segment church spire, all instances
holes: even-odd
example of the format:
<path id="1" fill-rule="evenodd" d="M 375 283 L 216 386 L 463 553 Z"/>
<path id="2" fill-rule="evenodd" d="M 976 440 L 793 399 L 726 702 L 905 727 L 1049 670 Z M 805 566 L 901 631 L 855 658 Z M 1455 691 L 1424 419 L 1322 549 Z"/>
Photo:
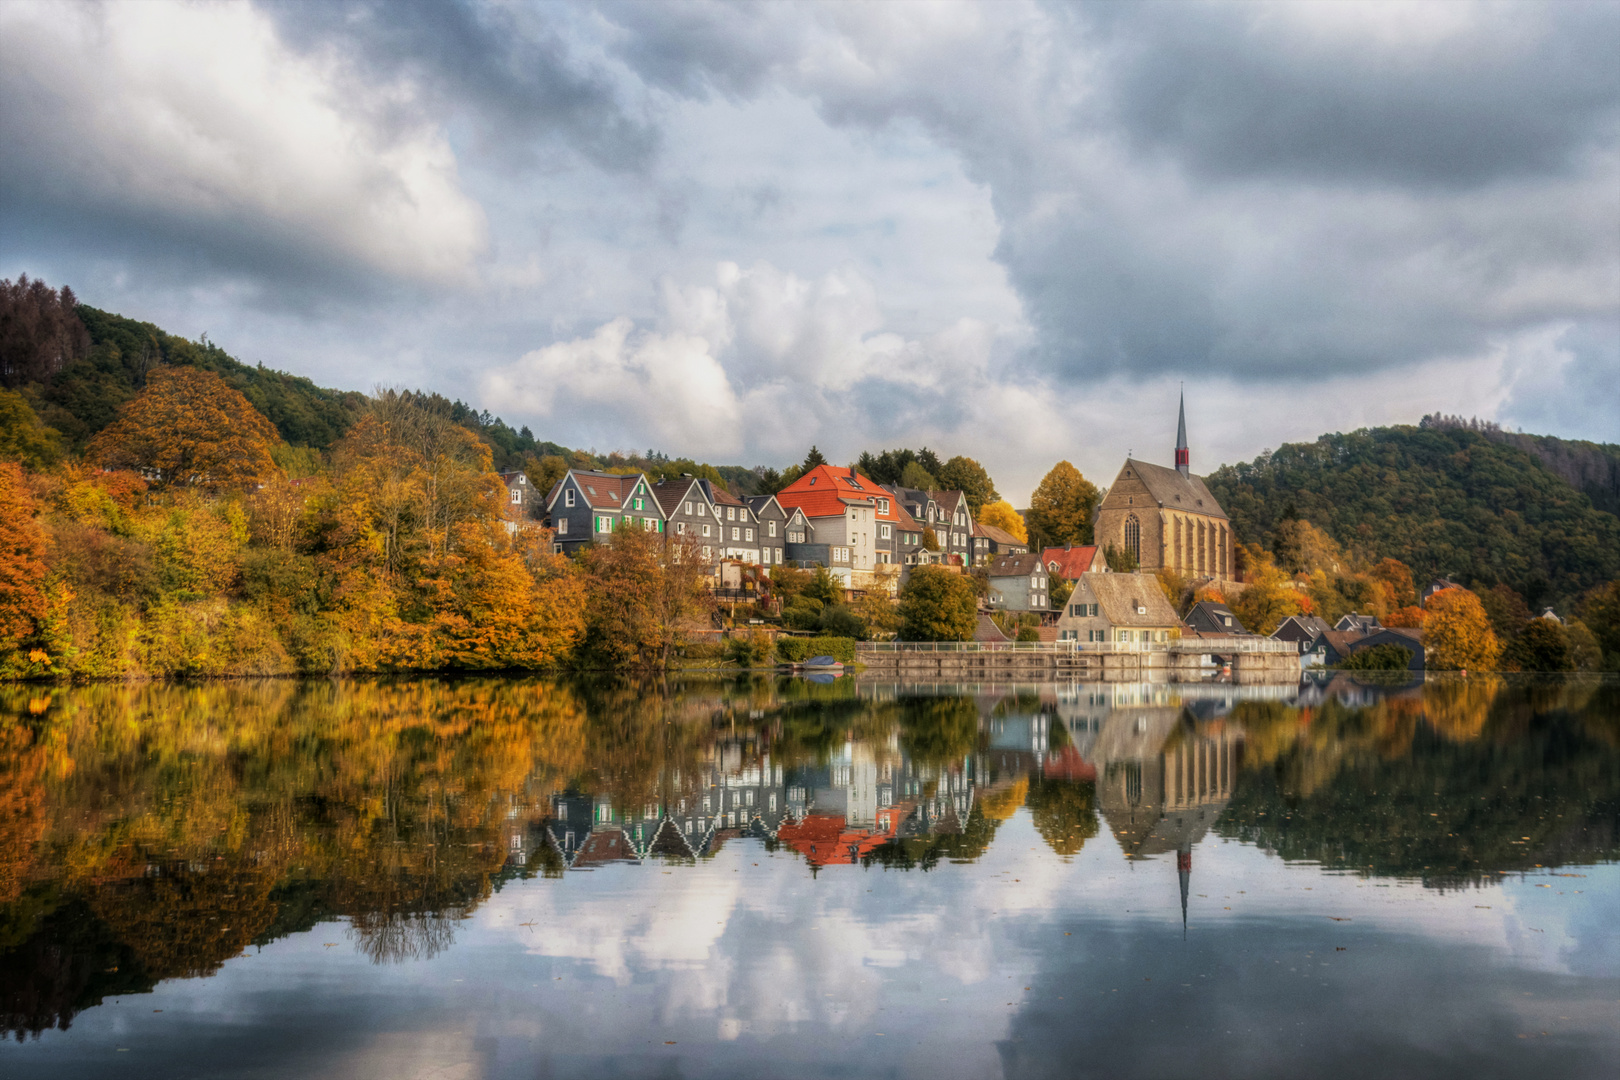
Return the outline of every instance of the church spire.
<path id="1" fill-rule="evenodd" d="M 1180 474 L 1185 477 L 1189 475 L 1190 461 L 1190 452 L 1187 441 L 1185 417 L 1185 400 L 1183 391 L 1181 397 L 1180 412 L 1178 420 L 1178 427 L 1177 442 L 1175 450 L 1175 467 Z"/>
<path id="2" fill-rule="evenodd" d="M 1189 847 L 1185 850 L 1178 850 L 1177 857 L 1177 868 L 1179 880 L 1181 907 L 1183 919 L 1184 938 L 1187 930 L 1188 900 L 1192 859 L 1191 851 Z"/>

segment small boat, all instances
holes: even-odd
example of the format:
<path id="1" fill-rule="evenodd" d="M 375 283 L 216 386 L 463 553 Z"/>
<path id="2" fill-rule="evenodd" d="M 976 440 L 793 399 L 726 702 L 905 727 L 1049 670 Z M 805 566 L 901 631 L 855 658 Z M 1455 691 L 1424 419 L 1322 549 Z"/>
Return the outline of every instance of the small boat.
<path id="1" fill-rule="evenodd" d="M 844 666 L 841 662 L 830 656 L 817 656 L 789 666 L 792 671 L 810 676 L 837 677 L 843 673 Z"/>

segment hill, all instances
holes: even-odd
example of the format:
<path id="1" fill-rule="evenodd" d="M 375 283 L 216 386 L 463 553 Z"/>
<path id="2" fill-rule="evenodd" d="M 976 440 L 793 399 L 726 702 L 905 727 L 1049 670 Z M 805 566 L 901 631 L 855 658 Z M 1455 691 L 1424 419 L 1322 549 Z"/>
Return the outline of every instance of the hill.
<path id="1" fill-rule="evenodd" d="M 55 360 L 49 364 L 0 364 L 19 377 L 6 380 L 24 395 L 43 423 L 61 433 L 67 448 L 78 453 L 141 390 L 151 369 L 163 364 L 188 365 L 213 371 L 241 393 L 274 424 L 289 446 L 324 451 L 339 440 L 365 408 L 365 394 L 321 387 L 309 379 L 238 360 L 205 337 L 197 342 L 165 332 L 160 327 L 75 302 L 69 292 L 66 306 L 88 332 L 78 347 L 49 346 Z M 576 468 L 640 469 L 656 476 L 688 472 L 726 482 L 738 495 L 758 491 L 757 471 L 743 466 L 710 466 L 649 451 L 644 455 L 577 450 L 535 437 L 526 426 L 515 430 L 493 414 L 431 393 L 414 395 L 418 400 L 477 434 L 491 449 L 496 470 L 536 467 L 540 459 L 554 458 Z M 8 353 L 39 351 L 38 343 L 17 341 L 11 327 L 46 322 L 28 307 L 51 304 L 53 291 L 25 281 L 8 292 L 0 344 Z M 561 471 L 555 461 L 546 468 Z"/>
<path id="2" fill-rule="evenodd" d="M 1205 480 L 1230 515 L 1240 542 L 1268 545 L 1278 523 L 1292 514 L 1325 530 L 1348 551 L 1369 558 L 1395 557 L 1409 565 L 1420 581 L 1443 575 L 1468 585 L 1508 584 L 1532 602 L 1563 604 L 1593 586 L 1620 577 L 1620 518 L 1594 506 L 1592 497 L 1569 482 L 1584 468 L 1598 487 L 1609 478 L 1603 463 L 1620 459 L 1620 447 L 1510 434 L 1433 416 L 1419 426 L 1399 426 L 1325 435 L 1311 444 L 1287 444 L 1250 462 L 1218 469 Z"/>

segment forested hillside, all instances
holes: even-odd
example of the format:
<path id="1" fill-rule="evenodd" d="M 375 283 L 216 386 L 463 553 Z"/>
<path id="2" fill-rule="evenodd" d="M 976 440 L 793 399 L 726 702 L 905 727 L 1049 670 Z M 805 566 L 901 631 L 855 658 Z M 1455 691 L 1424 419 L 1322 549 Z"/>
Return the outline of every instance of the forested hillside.
<path id="1" fill-rule="evenodd" d="M 289 447 L 328 451 L 365 410 L 365 394 L 319 387 L 310 379 L 239 361 L 205 337 L 199 343 L 165 332 L 160 327 L 78 303 L 66 289 L 60 293 L 27 279 L 7 286 L 0 318 L 0 351 L 7 359 L 0 381 L 21 393 L 44 424 L 61 433 L 65 450 L 78 454 L 144 386 L 151 371 L 162 365 L 190 366 L 215 372 L 274 424 Z M 515 431 L 497 416 L 436 394 L 412 394 L 419 403 L 476 434 L 490 449 L 496 470 L 531 469 L 538 484 L 545 474 L 567 468 L 640 469 L 656 477 L 687 472 L 725 482 L 739 495 L 759 490 L 756 471 L 743 466 L 712 466 L 656 453 L 595 453 L 536 438 L 526 426 Z"/>
<path id="2" fill-rule="evenodd" d="M 1595 507 L 1591 498 L 1544 462 L 1543 453 L 1589 468 L 1595 481 L 1603 478 L 1601 463 L 1615 457 L 1620 448 L 1538 439 L 1432 418 L 1422 426 L 1401 426 L 1327 435 L 1310 444 L 1286 444 L 1252 462 L 1220 468 L 1206 482 L 1228 512 L 1241 542 L 1270 546 L 1279 524 L 1288 519 L 1308 520 L 1365 561 L 1392 556 L 1409 565 L 1420 581 L 1443 575 L 1468 585 L 1507 584 L 1533 602 L 1564 604 L 1588 589 L 1620 576 L 1620 517 Z"/>

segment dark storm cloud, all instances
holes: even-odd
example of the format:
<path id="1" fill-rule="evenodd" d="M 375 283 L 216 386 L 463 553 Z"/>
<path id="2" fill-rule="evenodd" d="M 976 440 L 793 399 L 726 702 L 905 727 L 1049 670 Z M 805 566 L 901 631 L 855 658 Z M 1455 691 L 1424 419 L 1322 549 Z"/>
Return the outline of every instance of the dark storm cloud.
<path id="1" fill-rule="evenodd" d="M 1331 36 L 1314 36 L 1257 17 L 1257 8 L 1179 4 L 1089 8 L 1082 31 L 1101 43 L 1107 55 L 1106 93 L 1120 127 L 1140 146 L 1163 150 L 1210 177 L 1296 177 L 1322 183 L 1469 186 L 1508 177 L 1567 172 L 1582 152 L 1613 139 L 1620 88 L 1620 5 L 1568 3 L 1524 6 L 1513 20 L 1490 19 L 1426 45 L 1347 47 L 1345 23 Z"/>
<path id="2" fill-rule="evenodd" d="M 1614 314 L 1620 201 L 1612 144 L 1620 130 L 1620 5 L 1411 6 L 1406 9 L 1179 3 L 974 7 L 912 25 L 839 7 L 733 11 L 712 5 L 611 5 L 601 11 L 625 32 L 614 48 L 645 79 L 680 95 L 759 95 L 774 85 L 812 97 L 829 123 L 877 129 L 914 122 L 960 153 L 971 176 L 988 183 L 1003 235 L 996 251 L 1039 334 L 1028 371 L 1080 381 L 1106 372 L 1150 376 L 1172 372 L 1287 380 L 1481 354 L 1498 339 L 1547 321 Z"/>
<path id="3" fill-rule="evenodd" d="M 356 0 L 352 2 L 306 3 L 299 0 L 257 0 L 257 6 L 274 16 L 284 40 L 303 51 L 333 50 L 353 65 L 360 80 L 370 85 L 403 77 L 421 87 L 438 111 L 465 118 L 479 134 L 480 151 L 499 157 L 532 160 L 542 149 L 537 140 L 553 139 L 601 167 L 618 170 L 645 167 L 658 146 L 656 128 L 629 110 L 603 70 L 579 58 L 546 18 L 548 11 L 447 0 Z"/>

